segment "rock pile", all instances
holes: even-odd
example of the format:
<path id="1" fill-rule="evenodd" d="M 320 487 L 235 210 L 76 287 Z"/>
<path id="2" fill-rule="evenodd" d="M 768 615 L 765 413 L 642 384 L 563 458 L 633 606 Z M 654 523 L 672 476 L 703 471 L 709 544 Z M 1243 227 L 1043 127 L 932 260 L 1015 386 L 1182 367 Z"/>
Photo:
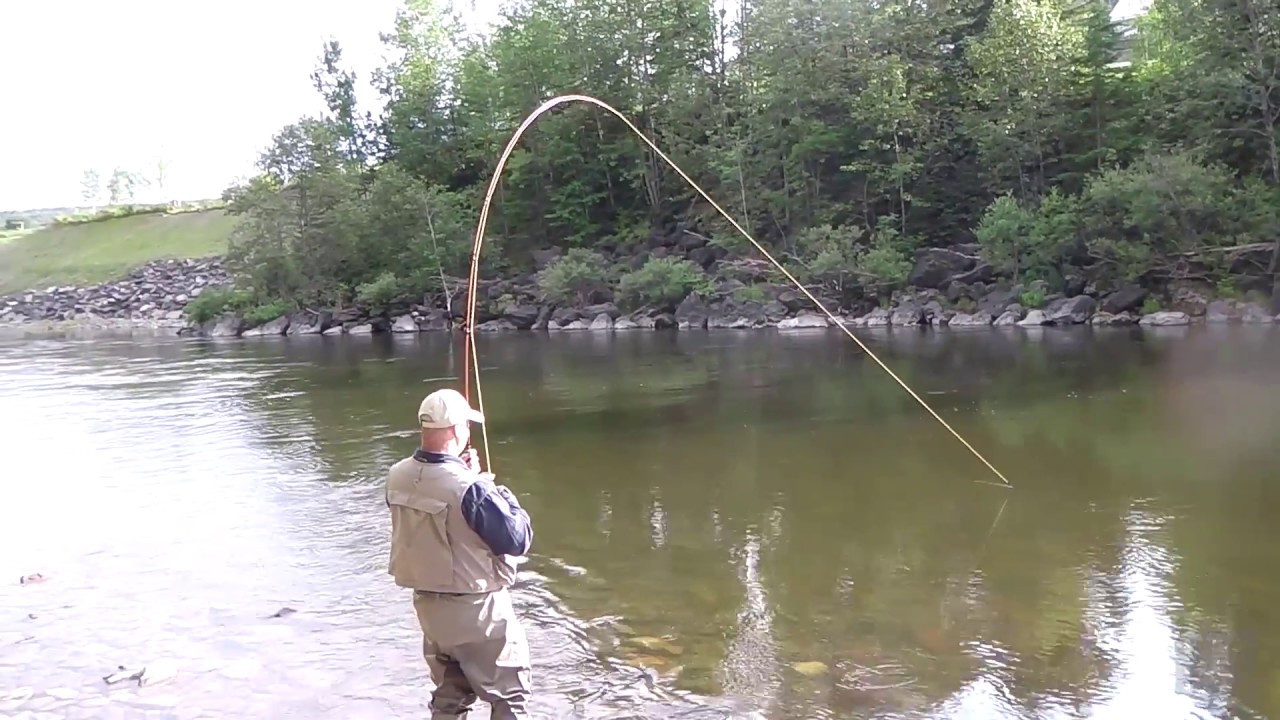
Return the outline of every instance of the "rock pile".
<path id="1" fill-rule="evenodd" d="M 854 327 L 954 327 L 1095 325 L 1186 325 L 1196 322 L 1255 324 L 1276 322 L 1278 318 L 1259 303 L 1212 299 L 1213 287 L 1176 284 L 1160 290 L 1154 300 L 1149 289 L 1133 285 L 1103 289 L 1083 277 L 1069 278 L 1060 294 L 1048 293 L 1045 285 L 999 283 L 991 267 L 979 259 L 976 247 L 960 245 L 952 249 L 929 248 L 918 251 L 907 288 L 881 299 L 846 287 L 839 298 L 817 297 L 842 323 Z M 188 303 L 207 289 L 230 283 L 218 259 L 158 261 L 148 264 L 121 281 L 83 288 L 53 287 L 0 298 L 0 323 L 71 321 L 136 324 L 181 328 L 181 334 L 227 337 L 273 335 L 406 333 L 457 330 L 465 303 L 465 281 L 451 279 L 452 293 L 398 304 L 376 313 L 358 308 L 298 312 L 255 325 L 229 314 L 198 326 L 190 325 L 184 311 Z M 676 248 L 692 257 L 700 249 L 697 261 L 720 278 L 709 295 L 690 295 L 677 304 L 623 312 L 609 287 L 601 286 L 584 295 L 584 302 L 561 306 L 543 302 L 534 273 L 512 278 L 481 281 L 477 305 L 477 331 L 597 331 L 779 328 L 785 330 L 828 327 L 832 321 L 794 288 L 765 283 L 765 271 L 748 260 L 723 261 L 720 248 Z M 556 254 L 547 250 L 534 258 L 543 266 Z"/>
<path id="2" fill-rule="evenodd" d="M 86 287 L 54 287 L 17 293 L 0 299 L 0 322 L 13 323 L 48 321 L 130 320 L 145 323 L 161 323 L 179 326 L 185 323 L 183 311 L 187 303 L 208 288 L 228 284 L 229 278 L 217 258 L 155 261 L 139 268 L 122 280 Z"/>

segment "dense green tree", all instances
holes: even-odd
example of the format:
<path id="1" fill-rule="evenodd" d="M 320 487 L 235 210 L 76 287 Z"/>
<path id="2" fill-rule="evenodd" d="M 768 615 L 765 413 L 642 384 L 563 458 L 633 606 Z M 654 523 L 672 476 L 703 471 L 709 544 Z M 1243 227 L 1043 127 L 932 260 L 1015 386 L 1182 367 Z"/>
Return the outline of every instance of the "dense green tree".
<path id="1" fill-rule="evenodd" d="M 852 4 L 830 0 L 745 0 L 730 7 L 705 0 L 520 0 L 506 4 L 492 33 L 472 34 L 443 0 L 408 0 L 383 38 L 390 60 L 368 77 L 379 92 L 380 108 L 357 108 L 358 73 L 345 66 L 340 45 L 324 45 L 312 80 L 327 110 L 283 129 L 261 156 L 261 176 L 227 193 L 233 211 L 243 217 L 232 255 L 257 294 L 298 304 L 358 302 L 371 294 L 433 292 L 464 271 L 477 211 L 501 150 L 526 114 L 553 95 L 582 92 L 607 100 L 672 157 L 750 232 L 810 281 L 845 299 L 904 283 L 915 249 L 978 242 L 995 270 L 1006 277 L 1059 283 L 1083 270 L 1112 281 L 1156 282 L 1176 278 L 1188 259 L 1261 243 L 1278 242 L 1276 186 L 1280 184 L 1280 9 L 1260 0 L 1158 0 L 1137 20 L 1117 21 L 1109 0 L 896 0 Z M 486 274 L 530 272 L 538 250 L 582 248 L 603 264 L 593 272 L 614 285 L 644 266 L 648 249 L 678 255 L 713 278 L 731 276 L 751 250 L 711 208 L 617 119 L 593 107 L 561 106 L 541 118 L 513 153 L 497 189 L 487 235 Z M 1230 263 L 1192 263 L 1207 280 L 1230 271 Z M 706 283 L 679 281 L 669 286 L 699 293 Z"/>

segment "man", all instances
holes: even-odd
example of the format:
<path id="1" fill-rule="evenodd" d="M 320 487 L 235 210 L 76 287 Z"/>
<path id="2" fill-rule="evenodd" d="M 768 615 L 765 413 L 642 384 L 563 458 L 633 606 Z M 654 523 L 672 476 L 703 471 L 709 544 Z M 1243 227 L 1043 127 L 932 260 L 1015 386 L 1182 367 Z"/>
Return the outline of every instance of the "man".
<path id="1" fill-rule="evenodd" d="M 493 474 L 481 472 L 475 451 L 467 449 L 471 422 L 482 423 L 484 419 L 461 394 L 448 388 L 430 393 L 420 404 L 418 416 L 421 432 L 420 449 L 391 468 L 386 481 L 386 498 L 393 523 L 389 570 L 398 586 L 414 589 L 413 602 L 423 634 L 423 652 L 436 687 L 431 703 L 432 720 L 465 718 L 478 697 L 490 703 L 494 720 L 528 719 L 526 704 L 530 689 L 530 658 L 526 635 L 515 614 L 508 588 L 515 581 L 517 560 L 528 553 L 532 539 L 530 518 L 507 488 L 493 483 Z"/>

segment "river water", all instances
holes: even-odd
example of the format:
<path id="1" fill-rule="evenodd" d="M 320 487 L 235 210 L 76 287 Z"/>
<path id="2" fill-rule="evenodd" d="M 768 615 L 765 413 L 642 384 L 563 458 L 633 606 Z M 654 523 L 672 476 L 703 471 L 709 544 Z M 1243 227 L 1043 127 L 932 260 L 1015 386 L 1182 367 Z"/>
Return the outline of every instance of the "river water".
<path id="1" fill-rule="evenodd" d="M 533 642 L 539 718 L 1280 718 L 1280 444 L 1280 329 L 1201 328 L 862 332 L 859 336 L 1013 481 L 1013 490 L 984 483 L 998 480 L 846 338 L 834 331 L 485 335 L 480 347 L 493 470 L 519 495 L 535 521 L 534 551 L 515 595 Z M 0 716 L 32 718 L 423 718 L 430 690 L 409 598 L 385 574 L 389 522 L 379 493 L 384 469 L 414 448 L 414 415 L 419 398 L 460 371 L 459 345 L 439 333 L 408 337 L 304 337 L 219 341 L 123 336 L 5 339 L 0 351 Z M 176 666 L 174 679 L 149 687 L 102 681 L 113 669 Z"/>

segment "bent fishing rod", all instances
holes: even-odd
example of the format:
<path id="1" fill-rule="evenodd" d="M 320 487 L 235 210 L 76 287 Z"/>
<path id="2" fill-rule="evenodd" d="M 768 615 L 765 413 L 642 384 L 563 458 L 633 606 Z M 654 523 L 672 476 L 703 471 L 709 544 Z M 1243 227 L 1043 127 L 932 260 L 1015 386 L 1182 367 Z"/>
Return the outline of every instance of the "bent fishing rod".
<path id="1" fill-rule="evenodd" d="M 839 329 L 854 342 L 922 407 L 982 463 L 999 478 L 1002 484 L 983 481 L 978 482 L 1009 488 L 1013 487 L 1005 476 L 967 441 L 855 335 L 825 306 L 676 163 L 628 118 L 607 103 L 595 97 L 579 94 L 566 94 L 549 99 L 527 116 L 518 127 L 504 149 L 489 182 L 475 232 L 471 254 L 464 331 L 464 395 L 470 403 L 471 374 L 474 367 L 475 375 L 476 408 L 484 414 L 475 337 L 479 259 L 493 198 L 509 158 L 526 131 L 543 115 L 558 106 L 573 103 L 584 103 L 608 112 L 619 120 L 656 155 L 660 158 L 712 207 L 768 261 L 780 272 Z M 481 425 L 485 458 L 484 466 L 492 473 L 487 421 Z"/>

